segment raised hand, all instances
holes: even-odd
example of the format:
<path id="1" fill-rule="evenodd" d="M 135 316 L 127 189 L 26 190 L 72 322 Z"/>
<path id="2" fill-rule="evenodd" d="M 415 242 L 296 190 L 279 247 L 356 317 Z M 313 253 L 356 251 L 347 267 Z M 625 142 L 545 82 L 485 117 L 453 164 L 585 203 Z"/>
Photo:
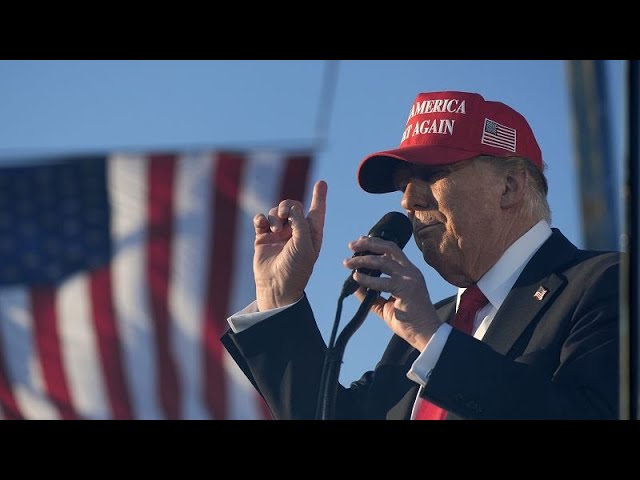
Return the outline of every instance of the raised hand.
<path id="1" fill-rule="evenodd" d="M 319 180 L 314 186 L 311 205 L 305 218 L 302 205 L 299 201 L 284 200 L 270 210 L 267 215 L 259 214 L 254 217 L 255 234 L 253 267 L 256 286 L 256 297 L 259 311 L 262 311 L 288 305 L 300 299 L 308 282 L 321 249 L 326 208 L 327 183 Z"/>
<path id="2" fill-rule="evenodd" d="M 424 277 L 418 268 L 412 264 L 396 243 L 373 237 L 363 237 L 348 244 L 354 252 L 369 251 L 380 255 L 367 255 L 354 257 L 344 260 L 345 267 L 351 270 L 358 268 L 366 268 L 382 271 L 383 277 L 373 277 L 354 271 L 353 278 L 363 287 L 392 294 L 386 299 L 380 296 L 370 309 L 384 320 L 391 329 L 414 347 L 422 351 L 433 334 L 441 324 L 440 320 L 430 298 Z M 364 289 L 360 288 L 356 294 L 361 300 L 364 296 Z"/>

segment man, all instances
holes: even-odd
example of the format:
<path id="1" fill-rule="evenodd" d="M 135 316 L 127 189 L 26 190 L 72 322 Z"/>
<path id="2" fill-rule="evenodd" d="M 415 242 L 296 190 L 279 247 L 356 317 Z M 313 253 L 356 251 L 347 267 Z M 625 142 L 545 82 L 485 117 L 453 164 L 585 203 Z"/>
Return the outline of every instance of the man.
<path id="1" fill-rule="evenodd" d="M 557 229 L 551 229 L 543 158 L 533 132 L 524 117 L 503 103 L 486 101 L 476 93 L 450 91 L 419 94 L 411 109 L 399 148 L 370 155 L 361 162 L 358 173 L 359 185 L 371 194 L 402 190 L 402 205 L 413 225 L 414 238 L 426 261 L 447 281 L 458 287 L 458 294 L 433 305 L 423 275 L 395 243 L 372 237 L 362 237 L 348 244 L 354 252 L 374 252 L 344 260 L 346 269 L 378 269 L 385 275 L 378 278 L 354 271 L 353 277 L 360 285 L 359 298 L 366 288 L 383 292 L 372 308 L 395 333 L 375 370 L 337 393 L 336 418 L 371 419 L 616 419 L 618 415 L 618 253 L 577 250 Z M 304 292 L 321 247 L 327 185 L 318 181 L 307 217 L 299 203 L 289 200 L 254 218 L 256 234 L 254 262 L 257 302 L 228 320 L 232 329 L 221 340 L 266 401 L 276 419 L 314 418 L 325 347 Z"/>

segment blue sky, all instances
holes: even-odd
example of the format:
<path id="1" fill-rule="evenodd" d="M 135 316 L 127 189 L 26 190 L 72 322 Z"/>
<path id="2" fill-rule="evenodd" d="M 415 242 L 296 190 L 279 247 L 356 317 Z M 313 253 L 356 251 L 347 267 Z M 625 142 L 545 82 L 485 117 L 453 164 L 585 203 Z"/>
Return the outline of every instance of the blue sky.
<path id="1" fill-rule="evenodd" d="M 305 147 L 314 144 L 325 62 L 319 60 L 251 61 L 98 61 L 0 61 L 0 165 L 29 155 L 68 152 L 102 152 L 125 148 L 139 149 L 244 146 Z M 311 180 L 325 179 L 329 186 L 324 246 L 307 291 L 323 336 L 328 337 L 335 313 L 335 301 L 348 271 L 342 265 L 342 259 L 352 255 L 346 244 L 369 230 L 386 211 L 400 210 L 400 194 L 370 195 L 359 189 L 355 179 L 357 167 L 364 155 L 398 146 L 411 104 L 419 91 L 460 90 L 481 93 L 486 99 L 506 102 L 524 115 L 531 124 L 548 165 L 549 195 L 554 225 L 578 245 L 582 246 L 569 95 L 565 62 L 558 60 L 355 61 L 340 61 L 327 138 L 311 174 Z M 366 370 L 373 368 L 391 334 L 382 321 L 371 315 L 349 343 L 340 376 L 343 384 L 356 379 Z M 625 110 L 623 61 L 607 61 L 613 148 L 620 175 Z M 434 302 L 456 291 L 423 262 L 413 241 L 404 249 L 411 260 L 422 269 Z M 358 308 L 355 298 L 345 301 L 342 326 Z"/>

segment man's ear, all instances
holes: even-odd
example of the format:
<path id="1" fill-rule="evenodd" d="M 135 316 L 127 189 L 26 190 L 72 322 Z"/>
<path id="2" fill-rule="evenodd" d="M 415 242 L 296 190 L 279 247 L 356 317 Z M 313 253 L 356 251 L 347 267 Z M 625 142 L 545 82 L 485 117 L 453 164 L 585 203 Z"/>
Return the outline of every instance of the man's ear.
<path id="1" fill-rule="evenodd" d="M 523 201 L 526 189 L 528 188 L 527 179 L 527 172 L 523 169 L 509 172 L 503 177 L 503 189 L 501 197 L 500 204 L 503 209 L 508 209 L 518 205 Z"/>

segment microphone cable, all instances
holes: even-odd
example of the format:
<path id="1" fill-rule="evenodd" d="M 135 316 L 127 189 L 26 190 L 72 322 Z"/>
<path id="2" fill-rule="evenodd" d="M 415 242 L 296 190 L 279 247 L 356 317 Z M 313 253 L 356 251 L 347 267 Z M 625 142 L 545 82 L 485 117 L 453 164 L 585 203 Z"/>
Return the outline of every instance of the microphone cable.
<path id="1" fill-rule="evenodd" d="M 335 407 L 341 366 L 347 343 L 364 321 L 370 309 L 381 292 L 368 289 L 364 299 L 352 319 L 344 328 L 336 340 L 344 300 L 348 295 L 343 292 L 338 299 L 336 313 L 330 339 L 326 351 L 320 383 L 316 413 L 316 420 L 330 420 L 335 419 Z"/>

